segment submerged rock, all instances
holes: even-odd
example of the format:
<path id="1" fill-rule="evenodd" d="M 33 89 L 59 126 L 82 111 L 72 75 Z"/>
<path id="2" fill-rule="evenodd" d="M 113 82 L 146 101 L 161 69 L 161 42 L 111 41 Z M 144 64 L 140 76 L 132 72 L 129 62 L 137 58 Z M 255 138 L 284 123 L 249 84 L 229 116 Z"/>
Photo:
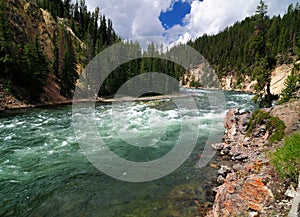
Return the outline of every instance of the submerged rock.
<path id="1" fill-rule="evenodd" d="M 219 165 L 215 163 L 211 163 L 210 166 L 215 169 L 219 169 L 221 167 Z"/>

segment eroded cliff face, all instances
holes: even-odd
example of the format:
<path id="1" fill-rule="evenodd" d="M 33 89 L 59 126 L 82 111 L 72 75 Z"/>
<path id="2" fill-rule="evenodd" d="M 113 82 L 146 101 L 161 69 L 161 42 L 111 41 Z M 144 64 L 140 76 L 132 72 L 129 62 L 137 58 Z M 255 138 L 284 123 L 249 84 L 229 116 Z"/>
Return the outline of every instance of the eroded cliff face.
<path id="1" fill-rule="evenodd" d="M 49 66 L 49 70 L 51 68 L 54 61 L 54 41 L 55 35 L 63 28 L 70 33 L 72 37 L 74 49 L 78 44 L 82 50 L 87 46 L 74 34 L 67 21 L 58 17 L 56 19 L 47 11 L 42 9 L 35 4 L 24 0 L 8 0 L 4 2 L 7 9 L 7 16 L 12 36 L 17 46 L 19 47 L 20 51 L 24 48 L 26 44 L 33 44 L 37 40 Z M 51 72 L 46 80 L 46 84 L 44 88 L 45 92 L 41 95 L 40 99 L 41 103 L 51 104 L 52 103 L 59 103 L 68 100 L 60 94 L 60 87 L 58 83 L 59 81 Z M 1 101 L 0 110 L 27 107 L 31 106 L 26 99 L 22 99 L 22 97 L 18 99 L 8 91 L 6 91 L 7 81 L 3 77 L 0 81 L 0 89 Z M 24 90 L 20 87 L 15 87 L 16 96 L 21 95 Z M 77 70 L 80 74 L 83 70 L 82 65 L 78 64 Z"/>
<path id="2" fill-rule="evenodd" d="M 183 87 L 187 88 L 192 87 L 211 88 L 220 88 L 222 87 L 216 73 L 210 69 L 207 63 L 202 63 L 204 64 L 201 64 L 196 68 L 190 70 L 185 73 L 180 80 L 180 85 Z"/>
<path id="3" fill-rule="evenodd" d="M 5 3 L 8 9 L 8 18 L 10 25 L 11 31 L 15 40 L 20 47 L 24 47 L 25 43 L 32 42 L 37 38 L 41 47 L 49 62 L 52 63 L 54 59 L 53 55 L 54 43 L 54 34 L 60 29 L 58 28 L 62 26 L 72 35 L 74 42 L 79 44 L 81 48 L 85 48 L 85 44 L 74 34 L 72 30 L 68 25 L 68 21 L 58 17 L 56 21 L 52 15 L 47 11 L 38 7 L 36 4 L 22 0 L 7 0 Z"/>
<path id="4" fill-rule="evenodd" d="M 258 82 L 255 80 L 251 80 L 250 76 L 246 75 L 245 77 L 241 78 L 242 82 L 238 82 L 239 79 L 235 73 L 230 73 L 226 76 L 221 78 L 219 82 L 220 86 L 224 90 L 233 91 L 240 91 L 244 92 L 255 93 L 255 86 Z M 284 64 L 276 67 L 273 71 L 271 77 L 271 93 L 279 96 L 285 87 L 285 82 L 287 78 L 291 73 L 293 66 L 292 64 L 288 65 Z M 201 78 L 203 71 L 202 67 L 198 67 L 200 68 L 193 69 L 185 73 L 181 81 L 182 86 L 187 88 L 191 86 L 191 81 L 196 81 L 202 84 Z M 183 80 L 188 82 L 182 82 Z"/>
<path id="5" fill-rule="evenodd" d="M 8 18 L 12 34 L 16 43 L 22 48 L 24 47 L 26 43 L 33 42 L 37 37 L 39 41 L 42 49 L 46 55 L 49 61 L 53 61 L 53 48 L 54 48 L 52 40 L 54 33 L 57 28 L 57 24 L 52 16 L 47 12 L 41 9 L 35 4 L 21 0 L 9 0 L 5 2 L 8 9 Z"/>
<path id="6" fill-rule="evenodd" d="M 285 88 L 285 82 L 287 78 L 291 73 L 293 68 L 293 66 L 292 64 L 288 65 L 284 64 L 275 68 L 276 69 L 272 72 L 271 83 L 271 93 L 275 95 L 280 95 L 281 93 Z"/>

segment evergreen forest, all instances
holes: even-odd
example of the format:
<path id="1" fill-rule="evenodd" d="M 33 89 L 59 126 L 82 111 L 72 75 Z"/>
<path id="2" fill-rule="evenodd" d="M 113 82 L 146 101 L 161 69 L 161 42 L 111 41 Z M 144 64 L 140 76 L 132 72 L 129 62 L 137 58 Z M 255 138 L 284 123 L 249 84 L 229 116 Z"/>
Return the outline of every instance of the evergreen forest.
<path id="1" fill-rule="evenodd" d="M 2 0 L 0 0 L 0 69 L 0 77 L 7 79 L 6 87 L 8 91 L 14 92 L 13 86 L 19 86 L 25 89 L 29 101 L 38 101 L 40 96 L 43 92 L 49 75 L 55 76 L 60 86 L 60 94 L 71 99 L 79 75 L 91 60 L 99 53 L 109 46 L 122 41 L 113 28 L 113 23 L 97 8 L 92 12 L 88 10 L 85 0 L 77 0 L 73 2 L 69 0 L 34 0 L 30 2 L 49 12 L 60 25 L 54 31 L 52 40 L 54 47 L 52 51 L 53 60 L 48 60 L 41 47 L 38 35 L 31 36 L 31 39 L 21 43 L 16 39 L 14 29 L 10 28 L 9 6 Z M 256 13 L 252 16 L 227 28 L 215 35 L 209 35 L 205 34 L 195 40 L 190 40 L 187 44 L 200 52 L 210 64 L 220 78 L 230 74 L 237 76 L 236 88 L 244 80 L 246 75 L 259 82 L 256 88 L 258 94 L 256 100 L 260 102 L 262 106 L 270 106 L 274 97 L 270 92 L 270 73 L 277 65 L 294 63 L 300 57 L 300 4 L 290 5 L 283 16 L 268 17 L 268 7 L 264 1 L 260 1 Z M 162 72 L 179 80 L 186 71 L 186 69 L 175 63 L 164 59 L 180 46 L 187 46 L 180 44 L 163 53 L 163 48 L 150 43 L 147 49 L 143 50 L 138 43 L 125 41 L 123 43 L 131 52 L 146 58 L 139 58 L 119 66 L 106 80 L 100 89 L 99 96 L 113 96 L 122 84 L 131 78 L 145 72 Z M 287 87 L 296 89 L 296 83 L 299 79 L 299 75 L 295 72 Z M 287 99 L 292 91 L 287 90 Z M 159 57 L 155 58 L 146 57 L 150 55 Z M 75 40 L 72 32 L 78 40 Z"/>

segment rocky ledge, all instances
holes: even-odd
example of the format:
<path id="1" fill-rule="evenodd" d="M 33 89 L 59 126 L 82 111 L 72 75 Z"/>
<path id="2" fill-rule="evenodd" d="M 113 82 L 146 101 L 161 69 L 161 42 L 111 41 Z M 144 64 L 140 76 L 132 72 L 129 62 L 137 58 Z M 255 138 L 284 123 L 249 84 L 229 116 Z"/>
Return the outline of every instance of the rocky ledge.
<path id="1" fill-rule="evenodd" d="M 256 125 L 249 134 L 248 128 L 252 117 L 252 113 L 247 111 L 236 109 L 230 109 L 225 118 L 224 123 L 226 130 L 223 139 L 223 143 L 212 145 L 214 149 L 217 149 L 221 158 L 226 161 L 226 165 L 222 165 L 218 171 L 219 175 L 217 181 L 220 185 L 214 189 L 216 194 L 212 210 L 206 215 L 210 217 L 243 216 L 287 216 L 291 206 L 291 201 L 295 194 L 295 190 L 289 186 L 287 182 L 282 181 L 272 166 L 268 157 L 270 152 L 281 146 L 283 142 L 270 142 L 269 139 L 273 131 L 268 130 L 265 124 Z M 300 129 L 300 105 L 299 100 L 285 105 L 277 106 L 263 111 L 268 112 L 274 117 L 277 117 L 285 123 L 285 135 Z"/>

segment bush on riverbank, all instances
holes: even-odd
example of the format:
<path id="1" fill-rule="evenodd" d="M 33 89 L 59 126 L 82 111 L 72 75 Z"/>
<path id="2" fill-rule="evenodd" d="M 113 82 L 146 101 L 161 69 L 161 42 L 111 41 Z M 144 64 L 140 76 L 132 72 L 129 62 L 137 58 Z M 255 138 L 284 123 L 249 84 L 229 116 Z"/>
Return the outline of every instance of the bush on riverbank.
<path id="1" fill-rule="evenodd" d="M 298 177 L 300 169 L 300 160 L 299 156 L 300 150 L 300 132 L 297 132 L 285 138 L 284 142 L 284 146 L 277 150 L 271 154 L 271 161 L 275 168 L 279 173 L 282 179 L 291 179 L 292 182 L 297 183 L 298 181 Z"/>
<path id="2" fill-rule="evenodd" d="M 284 134 L 285 126 L 284 122 L 277 117 L 272 117 L 269 112 L 265 112 L 262 110 L 257 110 L 253 112 L 252 117 L 249 122 L 248 125 L 247 130 L 247 134 L 250 135 L 257 125 L 265 125 L 267 130 L 270 134 L 271 135 L 269 139 L 270 142 L 279 141 L 280 141 L 284 138 Z"/>

